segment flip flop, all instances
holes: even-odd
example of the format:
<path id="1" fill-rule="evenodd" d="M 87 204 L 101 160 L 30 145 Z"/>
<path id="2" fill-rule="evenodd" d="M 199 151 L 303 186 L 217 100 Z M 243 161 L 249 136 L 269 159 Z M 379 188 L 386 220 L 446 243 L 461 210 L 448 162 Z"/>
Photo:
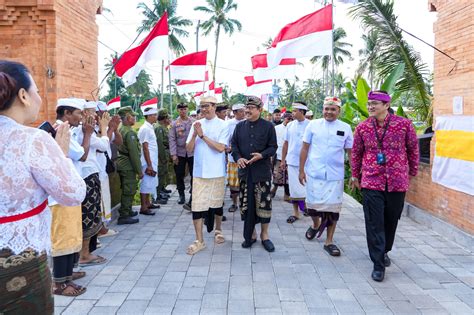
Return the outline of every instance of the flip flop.
<path id="1" fill-rule="evenodd" d="M 107 259 L 103 257 L 99 256 L 96 256 L 98 257 L 88 262 L 83 263 L 79 263 L 80 268 L 81 267 L 85 267 L 90 266 L 99 265 L 103 264 L 107 262 Z"/>
<path id="2" fill-rule="evenodd" d="M 287 222 L 288 223 L 292 224 L 293 223 L 298 220 L 299 220 L 299 218 L 293 215 L 292 215 L 288 217 Z"/>
<path id="3" fill-rule="evenodd" d="M 305 237 L 309 240 L 310 240 L 314 239 L 318 231 L 318 229 L 314 229 L 311 225 L 306 232 L 305 235 Z"/>
<path id="4" fill-rule="evenodd" d="M 228 212 L 235 212 L 237 210 L 237 206 L 235 205 L 231 205 L 228 210 Z"/>
<path id="5" fill-rule="evenodd" d="M 334 244 L 329 244 L 331 245 L 324 245 L 324 250 L 325 250 L 330 254 L 328 255 L 335 256 L 340 256 L 341 253 L 338 247 Z"/>
<path id="6" fill-rule="evenodd" d="M 270 252 L 274 252 L 275 250 L 275 249 L 274 245 L 270 239 L 266 239 L 268 240 L 262 240 L 262 244 L 266 251 Z"/>
<path id="7" fill-rule="evenodd" d="M 74 280 L 80 279 L 86 276 L 86 272 L 82 271 L 77 271 L 79 272 L 73 272 L 72 277 L 73 281 Z"/>

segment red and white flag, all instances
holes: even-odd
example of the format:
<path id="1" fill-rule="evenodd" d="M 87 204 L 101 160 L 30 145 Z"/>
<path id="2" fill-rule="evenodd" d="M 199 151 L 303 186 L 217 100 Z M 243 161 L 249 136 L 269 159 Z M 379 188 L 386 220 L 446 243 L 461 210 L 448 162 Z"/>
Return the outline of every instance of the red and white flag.
<path id="1" fill-rule="evenodd" d="M 269 68 L 267 62 L 267 54 L 259 54 L 251 57 L 253 72 L 255 80 L 260 81 L 272 79 L 281 79 L 294 78 L 296 69 L 296 58 L 286 58 L 281 60 L 278 66 L 273 68 Z"/>
<path id="2" fill-rule="evenodd" d="M 136 79 L 139 74 L 145 67 L 153 62 L 161 65 L 161 60 L 168 61 L 169 59 L 168 26 L 167 14 L 166 11 L 148 35 L 139 46 L 125 52 L 121 56 L 118 61 L 114 66 L 117 76 L 121 77 L 126 87 L 136 82 Z"/>
<path id="3" fill-rule="evenodd" d="M 253 76 L 246 76 L 245 79 L 247 87 L 247 89 L 244 95 L 251 95 L 260 97 L 262 95 L 267 94 L 271 94 L 273 93 L 272 86 L 272 80 L 255 81 Z"/>
<path id="4" fill-rule="evenodd" d="M 267 63 L 270 68 L 276 67 L 283 58 L 296 58 L 317 56 L 332 55 L 332 43 L 333 39 L 332 28 L 332 4 L 327 6 L 315 12 L 305 16 L 296 21 L 286 25 L 279 33 L 273 41 L 271 46 L 267 51 Z"/>
<path id="5" fill-rule="evenodd" d="M 177 83 L 176 87 L 179 94 L 198 92 L 202 91 L 207 88 L 205 82 L 209 81 L 208 80 L 208 71 L 206 71 L 205 74 L 205 80 L 181 80 Z"/>
<path id="6" fill-rule="evenodd" d="M 172 80 L 178 79 L 191 80 L 205 80 L 207 57 L 207 51 L 208 50 L 189 54 L 181 57 L 173 61 L 168 68 L 166 69 L 170 71 Z"/>
<path id="7" fill-rule="evenodd" d="M 109 111 L 113 109 L 120 108 L 121 106 L 121 97 L 119 96 L 116 97 L 110 100 L 107 104 L 107 111 Z"/>
<path id="8" fill-rule="evenodd" d="M 209 85 L 208 95 L 210 96 L 214 96 L 219 104 L 220 103 L 223 101 L 222 95 L 223 91 L 223 88 L 221 87 L 216 88 L 215 86 L 215 82 L 213 80 Z"/>
<path id="9" fill-rule="evenodd" d="M 154 108 L 158 108 L 158 98 L 156 97 L 151 99 L 147 101 L 146 100 L 143 104 L 142 103 L 140 107 L 142 111 L 142 112 L 147 108 L 151 107 Z"/>

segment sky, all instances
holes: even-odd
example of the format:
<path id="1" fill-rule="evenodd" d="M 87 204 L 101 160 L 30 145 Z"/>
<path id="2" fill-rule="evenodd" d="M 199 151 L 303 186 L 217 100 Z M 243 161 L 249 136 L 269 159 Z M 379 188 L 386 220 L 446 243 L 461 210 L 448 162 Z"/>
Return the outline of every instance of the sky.
<path id="1" fill-rule="evenodd" d="M 228 16 L 242 22 L 242 32 L 235 32 L 231 37 L 221 31 L 219 43 L 216 76 L 218 85 L 226 83 L 230 89 L 231 94 L 245 92 L 244 76 L 252 75 L 250 57 L 259 53 L 266 53 L 262 45 L 269 37 L 274 38 L 283 26 L 322 7 L 316 0 L 235 0 L 239 7 Z M 103 6 L 111 11 L 97 16 L 96 21 L 99 27 L 98 59 L 99 67 L 99 83 L 106 74 L 104 67 L 107 58 L 116 51 L 120 54 L 130 46 L 137 34 L 136 30 L 143 19 L 141 12 L 137 7 L 138 0 L 119 1 L 115 0 L 103 0 Z M 395 0 L 394 12 L 397 16 L 400 27 L 430 43 L 434 43 L 433 23 L 436 19 L 436 12 L 428 12 L 428 0 Z M 343 27 L 348 35 L 345 41 L 353 45 L 350 50 L 353 57 L 352 61 L 347 60 L 338 70 L 348 79 L 352 78 L 360 60 L 358 52 L 363 46 L 361 37 L 365 32 L 361 29 L 357 20 L 353 20 L 348 14 L 349 5 L 334 0 L 334 27 Z M 209 19 L 206 14 L 194 11 L 194 7 L 207 4 L 204 0 L 178 0 L 177 15 L 191 20 L 194 25 L 188 28 L 189 38 L 180 38 L 188 53 L 196 52 L 196 21 Z M 297 68 L 296 74 L 301 81 L 311 78 L 319 78 L 323 75 L 319 64 L 310 64 L 309 58 L 297 59 L 303 64 Z M 408 43 L 421 54 L 423 61 L 427 63 L 429 69 L 432 70 L 434 52 L 432 48 L 405 34 L 404 36 Z M 215 46 L 213 33 L 204 38 L 202 35 L 198 38 L 199 50 L 208 50 L 208 60 L 214 61 Z M 158 88 L 161 84 L 161 69 L 146 69 L 153 77 L 153 87 Z M 148 33 L 144 32 L 132 47 L 136 46 Z M 100 94 L 105 94 L 107 88 L 104 83 Z M 152 0 L 143 0 L 151 8 Z M 169 84 L 165 79 L 165 87 Z"/>

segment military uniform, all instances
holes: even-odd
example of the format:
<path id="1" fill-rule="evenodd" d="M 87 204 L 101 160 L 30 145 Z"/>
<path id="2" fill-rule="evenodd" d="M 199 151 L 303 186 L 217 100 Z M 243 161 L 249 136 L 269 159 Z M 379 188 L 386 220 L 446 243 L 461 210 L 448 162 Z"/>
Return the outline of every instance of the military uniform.
<path id="1" fill-rule="evenodd" d="M 159 184 L 157 188 L 158 195 L 167 186 L 168 182 L 168 167 L 170 159 L 169 143 L 168 134 L 169 132 L 167 127 L 160 124 L 161 123 L 155 123 L 155 134 L 157 139 L 158 145 L 158 172 Z M 162 110 L 158 114 L 159 119 L 163 117 L 165 118 L 168 116 L 167 113 Z"/>
<path id="2" fill-rule="evenodd" d="M 123 144 L 118 147 L 117 170 L 119 174 L 121 183 L 121 189 L 122 193 L 121 198 L 121 206 L 119 210 L 120 217 L 126 218 L 132 216 L 132 207 L 134 196 L 136 193 L 138 184 L 138 180 L 137 176 L 142 173 L 141 160 L 140 162 L 141 152 L 140 145 L 137 134 L 131 126 L 126 126 L 122 125 L 119 130 L 123 139 Z M 119 116 L 124 116 L 128 113 L 135 114 L 131 108 L 124 107 L 119 110 Z"/>

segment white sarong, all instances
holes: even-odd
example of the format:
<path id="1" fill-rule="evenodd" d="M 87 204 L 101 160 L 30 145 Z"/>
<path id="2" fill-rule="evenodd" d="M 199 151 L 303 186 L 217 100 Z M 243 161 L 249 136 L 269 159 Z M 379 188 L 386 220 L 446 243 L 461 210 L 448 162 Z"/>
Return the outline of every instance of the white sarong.
<path id="1" fill-rule="evenodd" d="M 193 212 L 199 212 L 208 211 L 209 208 L 218 208 L 223 206 L 225 190 L 225 177 L 211 178 L 203 178 L 193 177 L 192 194 L 192 208 L 191 206 Z"/>
<path id="2" fill-rule="evenodd" d="M 100 180 L 101 185 L 101 189 L 102 207 L 101 206 L 102 214 L 102 221 L 106 223 L 109 223 L 112 217 L 111 210 L 111 196 L 110 189 L 109 178 L 107 174 L 104 175 L 106 176 L 101 177 Z"/>
<path id="3" fill-rule="evenodd" d="M 144 176 L 141 181 L 140 186 L 140 193 L 145 194 L 152 194 L 153 198 L 157 198 L 157 189 L 156 189 L 158 185 L 158 173 L 157 175 L 153 177 L 145 174 L 146 166 L 142 167 L 142 169 Z M 154 169 L 158 169 L 157 167 L 155 168 L 155 164 L 153 161 L 153 167 Z"/>
<path id="4" fill-rule="evenodd" d="M 299 166 L 295 166 L 289 165 L 287 166 L 288 170 L 288 181 L 290 193 L 290 200 L 294 200 L 296 201 L 301 200 L 305 200 L 306 196 L 306 191 L 305 186 L 301 185 L 299 181 Z"/>
<path id="5" fill-rule="evenodd" d="M 339 180 L 331 181 L 327 180 L 317 179 L 306 174 L 306 195 L 307 193 L 306 202 L 307 208 L 315 210 L 319 212 L 327 212 L 340 213 L 342 208 L 342 204 L 344 188 L 344 180 Z"/>

